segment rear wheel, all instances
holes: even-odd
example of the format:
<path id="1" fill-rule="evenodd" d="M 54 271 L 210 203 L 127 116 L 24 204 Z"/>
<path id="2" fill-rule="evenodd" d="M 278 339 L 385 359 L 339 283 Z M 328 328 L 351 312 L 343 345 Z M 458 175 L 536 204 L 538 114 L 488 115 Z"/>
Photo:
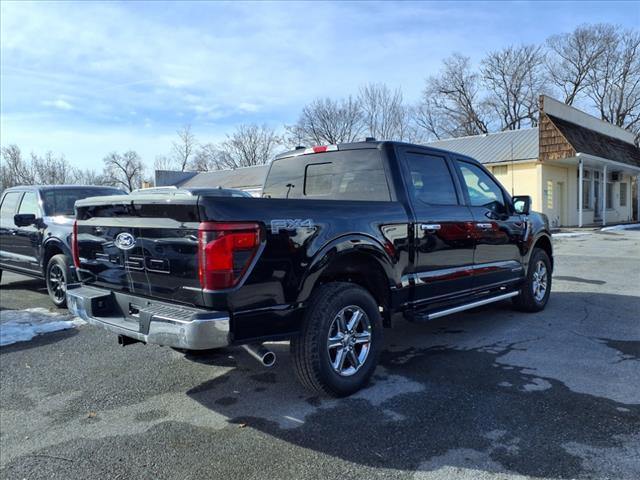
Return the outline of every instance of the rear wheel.
<path id="1" fill-rule="evenodd" d="M 529 312 L 537 312 L 544 309 L 548 301 L 551 290 L 551 285 L 552 281 L 551 276 L 551 262 L 547 254 L 544 250 L 536 248 L 532 253 L 526 278 L 519 295 L 513 299 L 513 303 L 519 310 Z"/>
<path id="2" fill-rule="evenodd" d="M 68 282 L 71 277 L 69 266 L 67 258 L 64 254 L 56 254 L 48 262 L 45 274 L 45 280 L 50 298 L 57 307 L 66 307 L 66 294 Z"/>
<path id="3" fill-rule="evenodd" d="M 307 389 L 339 397 L 349 395 L 366 386 L 377 365 L 382 347 L 382 321 L 377 304 L 369 292 L 357 285 L 340 282 L 334 282 L 320 287 L 314 294 L 308 306 L 300 335 L 291 340 L 291 350 L 295 371 L 299 380 Z"/>

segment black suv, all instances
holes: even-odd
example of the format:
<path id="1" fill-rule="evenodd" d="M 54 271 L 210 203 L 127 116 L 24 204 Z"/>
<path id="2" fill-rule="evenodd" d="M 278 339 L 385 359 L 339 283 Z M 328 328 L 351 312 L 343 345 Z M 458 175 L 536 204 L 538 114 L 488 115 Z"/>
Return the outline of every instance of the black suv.
<path id="1" fill-rule="evenodd" d="M 33 277 L 45 279 L 49 295 L 56 306 L 62 307 L 66 305 L 66 287 L 73 274 L 70 269 L 71 259 L 70 237 L 72 232 L 75 201 L 89 197 L 108 195 L 122 195 L 126 193 L 116 188 L 100 186 L 20 186 L 6 189 L 3 193 L 0 208 L 0 279 L 3 270 L 11 271 Z"/>

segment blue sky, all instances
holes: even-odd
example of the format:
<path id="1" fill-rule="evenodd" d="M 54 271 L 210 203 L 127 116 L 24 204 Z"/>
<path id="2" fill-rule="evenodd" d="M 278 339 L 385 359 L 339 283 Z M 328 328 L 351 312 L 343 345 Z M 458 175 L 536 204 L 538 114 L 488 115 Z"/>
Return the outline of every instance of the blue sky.
<path id="1" fill-rule="evenodd" d="M 189 122 L 201 143 L 219 141 L 238 124 L 249 122 L 267 123 L 279 129 L 283 123 L 293 123 L 303 105 L 318 96 L 338 97 L 357 92 L 361 85 L 371 80 L 402 88 L 407 101 L 418 100 L 426 77 L 436 72 L 442 59 L 456 50 L 478 61 L 488 52 L 511 44 L 540 43 L 549 35 L 571 30 L 580 23 L 608 22 L 636 28 L 640 23 L 640 2 L 543 2 L 331 3 L 258 3 L 46 2 L 34 3 L 3 1 L 0 5 L 1 32 L 0 139 L 2 145 L 17 143 L 24 151 L 64 153 L 75 166 L 101 168 L 101 160 L 109 151 L 135 149 L 150 166 L 156 155 L 168 153 L 177 128 Z"/>

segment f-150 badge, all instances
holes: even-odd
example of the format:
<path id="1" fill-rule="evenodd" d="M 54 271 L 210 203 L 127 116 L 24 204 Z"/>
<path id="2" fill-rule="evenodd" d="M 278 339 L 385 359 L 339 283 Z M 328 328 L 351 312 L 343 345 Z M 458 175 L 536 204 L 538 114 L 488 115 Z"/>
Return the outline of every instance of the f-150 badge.
<path id="1" fill-rule="evenodd" d="M 274 234 L 278 234 L 282 230 L 290 231 L 294 231 L 300 228 L 314 228 L 315 225 L 312 219 L 274 219 L 270 221 L 271 232 Z"/>

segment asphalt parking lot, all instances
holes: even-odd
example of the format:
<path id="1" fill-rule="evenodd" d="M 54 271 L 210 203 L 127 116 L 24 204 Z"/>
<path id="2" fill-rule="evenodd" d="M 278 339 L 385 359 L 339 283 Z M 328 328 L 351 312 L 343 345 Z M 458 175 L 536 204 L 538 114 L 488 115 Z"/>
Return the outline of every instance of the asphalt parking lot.
<path id="1" fill-rule="evenodd" d="M 522 314 L 512 311 L 508 302 L 422 324 L 401 323 L 386 335 L 386 348 L 371 387 L 342 401 L 309 395 L 296 383 L 291 370 L 287 343 L 272 344 L 279 361 L 272 370 L 262 368 L 239 348 L 187 359 L 171 349 L 138 344 L 122 348 L 110 334 L 86 325 L 0 348 L 0 478 L 46 478 L 84 479 L 173 478 L 277 479 L 378 478 L 451 479 L 592 478 L 639 479 L 640 473 L 640 231 L 621 231 L 557 238 L 553 293 L 547 309 L 539 314 Z M 50 307 L 42 283 L 4 273 L 1 294 L 1 309 Z"/>

